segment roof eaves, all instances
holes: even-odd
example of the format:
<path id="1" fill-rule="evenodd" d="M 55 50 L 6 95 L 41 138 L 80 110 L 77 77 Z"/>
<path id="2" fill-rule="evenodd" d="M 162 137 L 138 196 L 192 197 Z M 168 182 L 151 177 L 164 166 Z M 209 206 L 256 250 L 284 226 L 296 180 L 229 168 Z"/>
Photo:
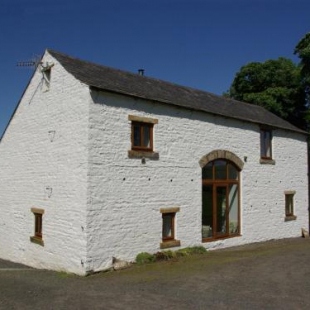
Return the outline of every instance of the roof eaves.
<path id="1" fill-rule="evenodd" d="M 192 107 L 185 106 L 176 102 L 168 101 L 162 100 L 164 99 L 151 98 L 147 96 L 143 96 L 138 94 L 132 93 L 125 91 L 111 89 L 88 84 L 87 85 L 92 89 L 99 91 L 104 91 L 116 94 L 120 94 L 122 95 L 129 96 L 140 99 L 149 100 L 153 102 L 157 102 L 159 103 L 172 105 L 190 110 L 192 110 L 207 113 L 212 115 L 241 121 L 248 122 L 256 124 L 260 126 L 268 126 L 272 128 L 276 128 L 304 134 L 309 135 L 306 131 L 300 129 L 292 125 L 292 129 L 284 126 L 278 125 L 275 126 L 274 124 L 266 122 L 260 122 L 254 119 L 242 117 L 229 116 L 223 113 L 217 112 L 208 111 L 200 108 Z M 241 102 L 245 104 L 247 103 Z"/>
<path id="2" fill-rule="evenodd" d="M 267 110 L 261 107 L 254 106 L 250 110 L 248 103 L 237 101 L 204 91 L 164 81 L 154 78 L 137 75 L 133 73 L 96 64 L 91 62 L 78 59 L 52 50 L 48 50 L 64 67 L 70 73 L 83 83 L 95 89 L 130 96 L 138 98 L 162 103 L 176 106 L 191 110 L 201 111 L 210 114 L 257 124 L 307 134 L 306 132 L 298 128 L 276 116 L 271 116 Z M 116 74 L 116 84 L 107 83 L 103 80 L 102 82 L 100 75 L 105 72 L 101 70 L 108 70 L 108 75 L 114 76 Z M 165 95 L 160 97 L 156 97 L 162 86 L 165 88 L 166 93 L 172 91 L 172 95 L 170 100 L 165 100 Z M 184 94 L 183 101 L 179 101 L 177 96 L 173 97 L 173 93 L 177 93 L 180 91 Z M 190 97 L 197 98 L 195 103 L 190 105 L 185 101 Z M 88 65 L 91 67 L 95 75 L 91 76 L 89 71 L 85 71 Z M 133 88 L 128 87 L 124 84 L 127 80 L 132 82 Z M 147 86 L 155 83 L 154 93 L 150 94 L 153 89 Z M 218 107 L 219 101 L 224 101 L 225 105 Z M 204 105 L 202 100 L 209 99 L 208 104 Z M 77 67 L 75 61 L 82 65 Z M 241 111 L 249 111 L 244 113 L 239 113 L 238 110 Z M 221 113 L 222 109 L 223 106 L 225 113 Z M 271 119 L 265 118 L 264 113 Z M 276 123 L 269 123 L 274 119 Z M 136 90 L 131 93 L 131 89 Z"/>

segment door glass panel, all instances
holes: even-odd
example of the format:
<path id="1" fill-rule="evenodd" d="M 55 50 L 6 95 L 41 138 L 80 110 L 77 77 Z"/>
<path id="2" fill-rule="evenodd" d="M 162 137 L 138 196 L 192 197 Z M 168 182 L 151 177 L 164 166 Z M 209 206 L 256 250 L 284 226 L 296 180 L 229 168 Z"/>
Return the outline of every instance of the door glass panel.
<path id="1" fill-rule="evenodd" d="M 226 187 L 218 186 L 216 188 L 216 234 L 218 235 L 222 235 L 226 234 L 226 225 L 227 221 L 226 221 L 227 201 L 226 195 L 227 189 Z"/>
<path id="2" fill-rule="evenodd" d="M 217 159 L 209 163 L 203 167 L 202 172 L 203 185 L 202 188 L 202 238 L 213 238 L 211 239 L 222 238 L 231 235 L 236 235 L 240 233 L 239 212 L 239 170 L 229 161 L 221 159 Z"/>
<path id="3" fill-rule="evenodd" d="M 226 161 L 221 160 L 217 160 L 214 162 L 215 170 L 215 179 L 227 179 L 227 170 Z"/>
<path id="4" fill-rule="evenodd" d="M 213 164 L 212 162 L 203 167 L 202 172 L 202 178 L 205 179 L 213 179 Z"/>
<path id="5" fill-rule="evenodd" d="M 233 180 L 237 180 L 238 178 L 238 171 L 233 165 L 229 164 L 228 165 L 228 179 Z"/>
<path id="6" fill-rule="evenodd" d="M 203 186 L 203 190 L 202 194 L 203 194 L 202 200 L 203 204 L 202 213 L 202 238 L 205 238 L 212 237 L 213 225 L 213 199 L 212 186 Z"/>
<path id="7" fill-rule="evenodd" d="M 229 186 L 229 234 L 232 234 L 239 233 L 239 227 L 238 222 L 239 218 L 238 209 L 238 185 L 236 184 L 234 184 Z"/>

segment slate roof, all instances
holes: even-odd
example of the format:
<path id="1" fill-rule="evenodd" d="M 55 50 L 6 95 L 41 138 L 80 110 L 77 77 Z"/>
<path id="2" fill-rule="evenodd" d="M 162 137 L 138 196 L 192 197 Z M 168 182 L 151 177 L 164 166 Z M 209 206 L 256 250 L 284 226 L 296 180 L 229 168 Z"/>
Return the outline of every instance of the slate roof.
<path id="1" fill-rule="evenodd" d="M 259 106 L 238 101 L 216 95 L 203 91 L 140 75 L 100 65 L 75 58 L 53 50 L 47 50 L 51 55 L 58 60 L 65 69 L 77 79 L 89 86 L 102 90 L 136 97 L 196 110 L 226 117 L 274 127 L 302 133 L 307 133 Z"/>

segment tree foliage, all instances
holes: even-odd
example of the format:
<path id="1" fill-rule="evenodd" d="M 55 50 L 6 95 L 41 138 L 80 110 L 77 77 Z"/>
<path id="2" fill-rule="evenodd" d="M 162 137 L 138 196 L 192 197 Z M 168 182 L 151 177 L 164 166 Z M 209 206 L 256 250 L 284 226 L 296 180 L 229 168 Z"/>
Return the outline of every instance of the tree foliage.
<path id="1" fill-rule="evenodd" d="M 309 78 L 310 72 L 310 33 L 307 33 L 299 42 L 296 46 L 294 52 L 295 55 L 296 53 L 301 60 L 302 72 L 303 76 L 308 76 Z"/>
<path id="2" fill-rule="evenodd" d="M 234 99 L 262 106 L 277 115 L 297 126 L 306 130 L 310 130 L 310 33 L 307 33 L 298 43 L 294 50 L 294 54 L 300 58 L 300 62 L 297 66 L 289 59 L 281 57 L 276 60 L 268 60 L 262 63 L 258 62 L 252 62 L 242 67 L 235 77 L 229 90 L 225 95 Z"/>
<path id="3" fill-rule="evenodd" d="M 310 49 L 310 33 L 307 33 L 299 42 L 296 46 L 294 52 L 300 59 L 301 74 L 302 80 L 302 86 L 306 95 L 306 99 L 307 101 L 306 103 L 308 107 L 310 103 Z"/>

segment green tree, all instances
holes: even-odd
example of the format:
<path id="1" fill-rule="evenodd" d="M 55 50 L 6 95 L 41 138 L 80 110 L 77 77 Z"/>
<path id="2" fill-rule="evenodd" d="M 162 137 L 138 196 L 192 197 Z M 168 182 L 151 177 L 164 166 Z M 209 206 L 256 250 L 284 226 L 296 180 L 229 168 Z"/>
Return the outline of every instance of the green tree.
<path id="1" fill-rule="evenodd" d="M 310 33 L 307 33 L 299 42 L 296 46 L 293 54 L 297 54 L 300 59 L 300 63 L 302 80 L 302 86 L 306 95 L 306 99 L 307 101 L 306 103 L 309 107 L 310 103 Z"/>
<path id="2" fill-rule="evenodd" d="M 262 63 L 256 62 L 252 62 L 242 67 L 236 75 L 232 84 L 229 90 L 225 95 L 238 100 L 262 106 L 282 118 L 287 120 L 300 128 L 306 129 L 305 112 L 305 96 L 301 84 L 301 68 L 289 59 L 281 57 L 276 60 L 268 60 Z"/>

